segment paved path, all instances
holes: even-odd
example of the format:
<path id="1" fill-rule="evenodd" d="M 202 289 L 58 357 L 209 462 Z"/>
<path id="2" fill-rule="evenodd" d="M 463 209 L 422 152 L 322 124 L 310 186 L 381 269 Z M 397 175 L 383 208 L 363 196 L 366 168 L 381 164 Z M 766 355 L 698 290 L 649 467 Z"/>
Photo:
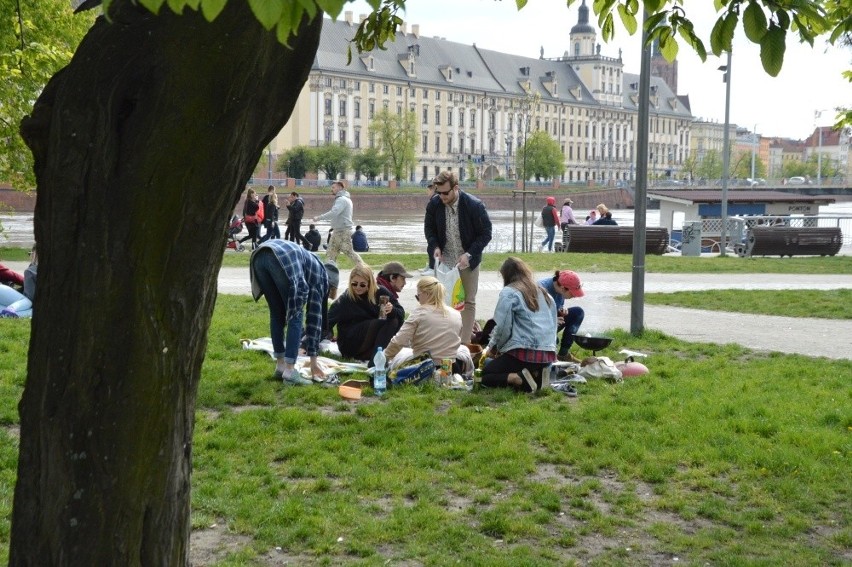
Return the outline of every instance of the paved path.
<path id="1" fill-rule="evenodd" d="M 657 330 L 686 341 L 722 344 L 735 343 L 753 349 L 852 360 L 852 321 L 744 314 L 648 305 L 644 306 L 644 329 Z M 759 289 L 772 290 L 795 289 L 831 289 L 852 288 L 852 275 L 731 274 L 667 274 L 647 273 L 645 277 L 645 292 L 668 292 L 684 290 L 725 289 Z M 596 333 L 616 328 L 631 329 L 630 301 L 616 301 L 615 297 L 630 293 L 632 277 L 631 273 L 598 273 L 581 273 L 586 297 L 568 302 L 583 307 L 586 313 L 582 332 Z M 483 272 L 480 277 L 480 287 L 477 299 L 477 319 L 486 319 L 493 313 L 502 282 L 497 272 Z M 250 294 L 248 268 L 225 268 L 220 271 L 218 291 L 227 294 Z M 415 304 L 414 296 L 417 278 L 412 278 L 401 294 L 401 303 L 410 310 Z M 6 262 L 13 269 L 23 271 L 27 264 L 23 262 Z M 341 270 L 341 282 L 348 282 L 349 270 Z M 537 278 L 545 278 L 549 273 L 536 273 Z"/>

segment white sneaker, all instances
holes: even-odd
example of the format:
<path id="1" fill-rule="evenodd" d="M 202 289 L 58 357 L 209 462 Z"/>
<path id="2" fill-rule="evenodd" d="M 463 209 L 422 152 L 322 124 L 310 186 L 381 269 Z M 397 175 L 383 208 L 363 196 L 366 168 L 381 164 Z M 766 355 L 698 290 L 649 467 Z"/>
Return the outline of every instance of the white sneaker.
<path id="1" fill-rule="evenodd" d="M 434 276 L 435 273 L 434 270 L 427 267 L 428 268 L 421 269 L 420 271 L 420 275 L 423 276 Z"/>

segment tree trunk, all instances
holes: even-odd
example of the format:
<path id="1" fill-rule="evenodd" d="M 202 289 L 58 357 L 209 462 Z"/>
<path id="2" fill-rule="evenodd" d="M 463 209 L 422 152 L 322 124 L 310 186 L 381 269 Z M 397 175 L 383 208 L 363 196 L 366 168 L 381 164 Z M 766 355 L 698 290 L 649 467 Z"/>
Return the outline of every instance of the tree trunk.
<path id="1" fill-rule="evenodd" d="M 34 230 L 40 258 L 38 293 L 32 327 L 27 380 L 21 404 L 20 456 L 13 508 L 10 565 L 182 565 L 188 562 L 191 455 L 195 399 L 214 304 L 228 218 L 265 147 L 288 119 L 316 54 L 323 17 L 303 23 L 289 51 L 259 25 L 244 1 L 231 0 L 214 23 L 189 10 L 179 17 L 164 7 L 156 17 L 126 0 L 114 0 L 111 24 L 100 18 L 86 36 L 69 66 L 53 76 L 21 130 L 33 152 L 38 186 Z"/>

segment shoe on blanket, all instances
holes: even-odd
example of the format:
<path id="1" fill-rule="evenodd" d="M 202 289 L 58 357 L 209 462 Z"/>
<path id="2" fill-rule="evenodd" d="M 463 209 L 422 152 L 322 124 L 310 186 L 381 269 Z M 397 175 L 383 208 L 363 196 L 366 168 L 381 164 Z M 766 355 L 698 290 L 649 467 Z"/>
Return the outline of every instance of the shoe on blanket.
<path id="1" fill-rule="evenodd" d="M 19 315 L 12 309 L 7 308 L 0 311 L 0 317 L 7 318 L 19 318 Z"/>

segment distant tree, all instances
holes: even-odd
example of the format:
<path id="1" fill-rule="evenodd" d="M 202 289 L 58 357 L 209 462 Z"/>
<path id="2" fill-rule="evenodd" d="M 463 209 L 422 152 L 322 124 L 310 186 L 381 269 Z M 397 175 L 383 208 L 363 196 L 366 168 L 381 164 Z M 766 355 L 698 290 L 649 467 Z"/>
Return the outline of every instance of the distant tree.
<path id="1" fill-rule="evenodd" d="M 376 113 L 368 128 L 376 137 L 376 144 L 384 157 L 395 179 L 400 180 L 404 179 L 406 172 L 411 170 L 416 164 L 416 155 L 415 151 L 419 133 L 417 127 L 417 116 L 413 111 L 400 114 L 392 113 L 386 108 Z"/>
<path id="2" fill-rule="evenodd" d="M 731 169 L 731 178 L 746 179 L 752 177 L 751 166 L 751 161 L 752 155 L 751 151 L 742 151 L 737 154 L 732 162 Z M 759 155 L 755 154 L 755 159 L 754 178 L 766 177 L 766 167 Z"/>
<path id="3" fill-rule="evenodd" d="M 707 180 L 722 178 L 723 167 L 722 156 L 717 150 L 710 149 L 712 150 L 707 150 L 703 157 L 698 164 L 696 171 L 699 177 Z"/>
<path id="4" fill-rule="evenodd" d="M 792 160 L 788 160 L 783 163 L 782 168 L 782 176 L 786 178 L 797 176 L 809 177 L 815 173 L 816 169 L 811 167 L 806 161 Z"/>
<path id="5" fill-rule="evenodd" d="M 354 154 L 351 161 L 355 173 L 363 175 L 369 180 L 373 180 L 381 174 L 386 165 L 386 159 L 377 148 L 368 148 Z"/>
<path id="6" fill-rule="evenodd" d="M 341 174 L 345 174 L 348 168 L 351 159 L 352 153 L 351 149 L 347 146 L 339 143 L 331 143 L 320 146 L 311 149 L 311 162 L 316 170 L 324 173 L 327 179 L 337 179 Z"/>
<path id="7" fill-rule="evenodd" d="M 693 153 L 681 162 L 681 176 L 693 180 L 697 178 L 698 162 L 696 157 Z"/>
<path id="8" fill-rule="evenodd" d="M 31 112 L 34 103 L 50 77 L 69 62 L 78 44 L 95 19 L 93 13 L 75 17 L 69 0 L 0 0 L 0 13 L 4 21 L 0 28 L 0 125 L 0 138 L 2 145 L 0 152 L 0 181 L 19 189 L 33 189 L 35 185 L 32 154 L 20 134 L 19 127 L 23 118 Z"/>
<path id="9" fill-rule="evenodd" d="M 295 146 L 283 154 L 279 159 L 276 166 L 276 170 L 287 172 L 288 177 L 299 179 L 304 178 L 307 172 L 315 169 L 311 148 L 304 146 Z"/>
<path id="10" fill-rule="evenodd" d="M 532 134 L 518 151 L 516 165 L 517 169 L 521 171 L 522 179 L 529 179 L 530 174 L 538 180 L 556 178 L 565 171 L 564 160 L 560 145 L 547 132 L 539 131 Z"/>

